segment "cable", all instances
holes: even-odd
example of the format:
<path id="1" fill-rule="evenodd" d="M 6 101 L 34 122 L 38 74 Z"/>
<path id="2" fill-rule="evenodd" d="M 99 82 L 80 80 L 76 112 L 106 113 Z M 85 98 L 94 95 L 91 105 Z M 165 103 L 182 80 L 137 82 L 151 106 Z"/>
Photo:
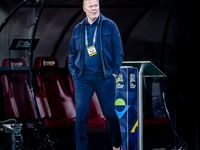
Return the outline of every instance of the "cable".
<path id="1" fill-rule="evenodd" d="M 183 148 L 185 148 L 185 150 L 187 150 L 187 143 L 183 140 L 181 136 L 179 136 L 173 124 L 173 122 L 170 115 L 168 108 L 167 109 L 166 97 L 162 83 L 162 82 L 161 80 L 161 85 L 160 85 L 162 96 L 163 101 L 166 114 L 169 121 L 171 125 L 173 131 L 179 142 L 179 144 L 183 145 Z"/>
<path id="2" fill-rule="evenodd" d="M 162 81 L 161 79 L 160 84 L 161 96 L 163 101 L 164 109 L 169 122 L 175 135 L 175 136 L 178 140 L 180 145 L 184 147 L 180 147 L 181 150 L 183 150 L 181 149 L 187 150 L 187 143 L 183 140 L 181 136 L 179 136 L 175 127 L 174 126 L 173 121 L 170 114 L 167 106 L 167 102 L 166 95 L 164 91 L 164 87 L 163 86 Z M 147 86 L 146 80 L 144 80 L 144 87 L 147 92 L 148 95 L 150 95 L 149 90 Z"/>
<path id="3" fill-rule="evenodd" d="M 17 120 L 13 118 L 10 119 L 5 120 L 1 121 L 0 120 L 0 124 L 2 124 L 10 122 L 14 122 L 15 125 L 17 122 Z"/>

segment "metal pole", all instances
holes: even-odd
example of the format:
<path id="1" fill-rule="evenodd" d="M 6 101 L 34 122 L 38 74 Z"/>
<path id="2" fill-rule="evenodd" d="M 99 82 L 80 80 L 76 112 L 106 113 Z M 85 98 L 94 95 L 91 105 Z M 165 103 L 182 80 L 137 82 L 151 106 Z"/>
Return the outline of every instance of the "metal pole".
<path id="1" fill-rule="evenodd" d="M 36 31 L 39 23 L 39 20 L 41 16 L 44 6 L 47 0 L 44 0 L 40 7 L 40 9 L 38 14 L 36 18 L 35 26 L 34 26 L 32 35 L 30 45 L 29 60 L 29 69 L 30 83 L 32 96 L 35 108 L 35 110 L 37 114 L 39 122 L 39 125 L 40 123 L 42 129 L 46 128 L 45 127 L 44 123 L 42 121 L 39 111 L 36 100 L 36 98 L 33 85 L 33 77 L 32 72 L 33 56 L 33 42 L 35 38 Z"/>
<path id="2" fill-rule="evenodd" d="M 139 71 L 139 77 L 138 75 L 139 81 L 139 86 L 138 90 L 139 96 L 138 100 L 139 110 L 139 150 L 143 150 L 143 79 L 144 65 L 142 64 Z"/>

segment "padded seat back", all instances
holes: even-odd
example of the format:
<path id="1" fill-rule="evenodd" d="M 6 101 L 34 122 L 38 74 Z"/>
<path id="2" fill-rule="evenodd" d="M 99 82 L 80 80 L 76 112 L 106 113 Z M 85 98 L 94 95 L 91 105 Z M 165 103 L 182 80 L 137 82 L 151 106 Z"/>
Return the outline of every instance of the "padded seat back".
<path id="1" fill-rule="evenodd" d="M 21 121 L 29 121 L 37 119 L 37 114 L 36 114 L 34 105 L 33 101 L 30 87 L 30 83 L 28 75 L 24 73 L 21 73 L 19 70 L 15 72 L 13 70 L 10 74 L 1 76 L 1 80 L 3 88 L 3 95 L 5 96 L 4 103 L 5 108 L 6 112 L 6 116 L 9 118 L 13 117 L 16 118 Z M 3 60 L 2 65 L 2 67 L 17 67 L 26 66 L 26 62 L 22 59 L 18 59 L 14 58 L 16 59 L 7 59 Z"/>
<path id="2" fill-rule="evenodd" d="M 53 119 L 70 118 L 74 118 L 75 116 L 75 108 L 72 97 L 66 92 L 63 85 L 59 75 L 55 74 L 41 74 L 36 76 L 39 89 L 39 93 L 42 95 L 46 94 L 46 99 L 43 99 L 46 110 L 49 118 Z"/>
<path id="3" fill-rule="evenodd" d="M 34 62 L 34 67 L 35 71 L 39 72 L 40 73 L 44 73 L 42 74 L 46 73 L 49 74 L 49 73 L 58 69 L 59 68 L 59 64 L 57 58 L 55 57 L 37 57 Z"/>
<path id="4" fill-rule="evenodd" d="M 34 65 L 35 70 L 40 72 L 42 73 L 45 69 L 46 74 L 37 74 L 36 77 L 40 95 L 43 99 L 43 100 L 49 119 L 55 120 L 59 119 L 68 118 L 75 118 L 76 113 L 74 104 L 73 99 L 69 93 L 65 90 L 64 86 L 60 77 L 58 74 L 47 74 L 48 71 L 51 72 L 51 69 L 55 69 L 59 66 L 58 63 L 57 59 L 54 57 L 37 57 L 35 61 Z"/>
<path id="5" fill-rule="evenodd" d="M 25 63 L 24 59 L 20 58 L 5 58 L 2 63 L 2 67 L 21 67 L 26 66 L 26 61 Z"/>

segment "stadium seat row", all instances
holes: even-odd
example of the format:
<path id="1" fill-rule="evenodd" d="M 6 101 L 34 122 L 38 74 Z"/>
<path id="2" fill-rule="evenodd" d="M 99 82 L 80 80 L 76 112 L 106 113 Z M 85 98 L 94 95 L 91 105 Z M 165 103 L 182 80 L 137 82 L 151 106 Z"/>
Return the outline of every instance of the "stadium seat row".
<path id="1" fill-rule="evenodd" d="M 59 74 L 54 71 L 59 68 L 58 60 L 54 57 L 37 57 L 34 62 L 34 77 L 36 80 L 37 91 L 35 92 L 36 102 L 39 112 L 40 116 L 46 128 L 57 129 L 57 128 L 68 129 L 73 129 L 76 118 L 75 95 L 75 90 L 72 77 L 70 75 L 66 75 L 66 79 L 70 92 L 66 91 L 65 87 L 61 78 Z M 38 122 L 38 116 L 35 109 L 29 77 L 23 70 L 17 69 L 18 70 L 13 70 L 2 75 L 1 76 L 1 81 L 3 89 L 4 102 L 5 112 L 7 118 L 16 118 L 18 122 L 26 123 L 33 122 L 31 123 Z M 88 129 L 94 131 L 106 131 L 106 120 L 101 110 L 96 93 L 93 94 L 88 121 Z M 2 63 L 2 67 L 21 67 L 26 66 L 24 59 L 20 58 L 12 58 L 8 59 L 4 59 Z M 68 59 L 67 57 L 65 70 L 68 70 Z"/>

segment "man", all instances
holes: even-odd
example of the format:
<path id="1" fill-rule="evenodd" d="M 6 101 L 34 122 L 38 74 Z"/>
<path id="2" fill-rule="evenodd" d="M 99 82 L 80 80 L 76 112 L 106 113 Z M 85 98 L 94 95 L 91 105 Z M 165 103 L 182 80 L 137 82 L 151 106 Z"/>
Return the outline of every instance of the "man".
<path id="1" fill-rule="evenodd" d="M 99 1 L 97 0 L 83 0 L 83 9 L 86 14 L 86 18 L 75 27 L 74 30 L 69 47 L 70 51 L 69 58 L 69 69 L 74 81 L 75 89 L 76 115 L 75 132 L 76 144 L 77 150 L 87 150 L 87 123 L 90 110 L 90 106 L 92 97 L 95 90 L 98 97 L 101 108 L 103 113 L 106 118 L 113 146 L 113 149 L 119 150 L 122 143 L 119 120 L 116 114 L 115 109 L 115 80 L 119 74 L 119 70 L 124 56 L 122 43 L 119 31 L 115 23 L 109 19 L 100 14 Z"/>

